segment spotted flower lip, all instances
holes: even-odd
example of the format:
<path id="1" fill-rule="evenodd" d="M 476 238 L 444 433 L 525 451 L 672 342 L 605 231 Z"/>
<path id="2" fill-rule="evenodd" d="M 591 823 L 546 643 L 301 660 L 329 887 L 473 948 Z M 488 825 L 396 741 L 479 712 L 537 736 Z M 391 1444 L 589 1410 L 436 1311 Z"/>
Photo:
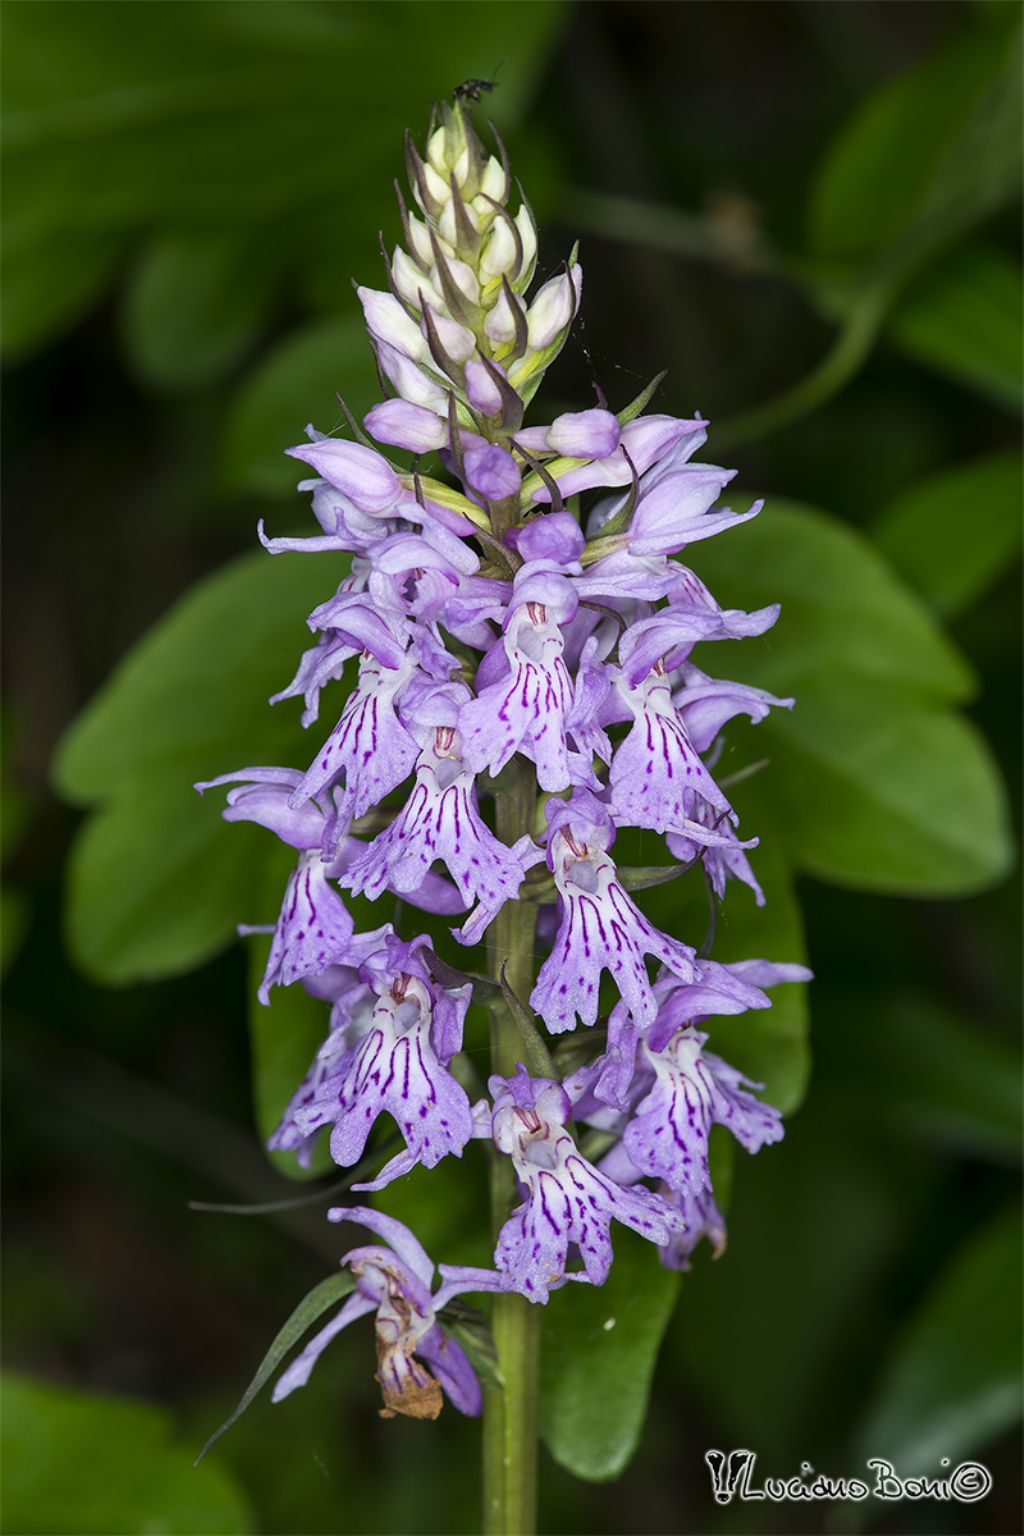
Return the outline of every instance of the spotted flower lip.
<path id="1" fill-rule="evenodd" d="M 573 703 L 573 686 L 565 661 L 561 623 L 575 612 L 576 600 L 563 577 L 533 578 L 532 588 L 519 578 L 529 569 L 525 566 L 517 579 L 502 645 L 508 674 L 482 689 L 462 710 L 458 719 L 465 760 L 474 773 L 487 769 L 494 776 L 519 749 L 535 762 L 540 787 L 553 790 L 566 788 L 572 780 L 565 726 Z"/>
<path id="2" fill-rule="evenodd" d="M 380 1415 L 433 1419 L 439 1415 L 445 1396 L 460 1413 L 474 1417 L 482 1412 L 482 1392 L 475 1372 L 460 1344 L 448 1331 L 443 1322 L 443 1310 L 455 1298 L 468 1292 L 493 1292 L 507 1289 L 507 1280 L 497 1272 L 466 1266 L 435 1266 L 411 1231 L 396 1219 L 369 1207 L 330 1208 L 328 1220 L 362 1225 L 383 1241 L 348 1251 L 339 1262 L 354 1275 L 357 1289 L 276 1380 L 272 1398 L 276 1404 L 307 1383 L 317 1362 L 330 1341 L 360 1317 L 374 1314 L 379 1382 L 384 1404 Z M 442 1284 L 432 1289 L 437 1274 Z"/>
<path id="3" fill-rule="evenodd" d="M 492 1130 L 495 1146 L 511 1158 L 524 1198 L 500 1231 L 495 1256 L 496 1265 L 513 1287 L 532 1301 L 545 1302 L 551 1289 L 573 1279 L 603 1284 L 613 1260 L 609 1224 L 615 1219 L 658 1245 L 666 1244 L 680 1222 L 666 1200 L 643 1188 L 628 1190 L 606 1177 L 580 1154 L 566 1125 L 572 1107 L 563 1087 L 552 1079 L 532 1078 L 521 1063 L 514 1078 L 492 1077 L 489 1086 L 494 1104 Z M 578 1250 L 583 1270 L 567 1270 L 570 1244 Z"/>
<path id="4" fill-rule="evenodd" d="M 416 782 L 406 802 L 390 824 L 340 878 L 343 886 L 356 894 L 363 893 L 375 900 L 387 887 L 400 895 L 420 888 L 436 860 L 445 865 L 466 907 L 477 901 L 495 909 L 515 897 L 524 875 L 521 859 L 489 830 L 478 809 L 474 776 L 464 763 L 458 727 L 459 706 L 468 696 L 468 689 L 447 688 L 448 710 L 436 713 L 417 764 Z M 426 699 L 413 712 L 422 720 L 430 708 Z"/>
<path id="5" fill-rule="evenodd" d="M 618 882 L 615 866 L 606 851 L 615 833 L 610 810 L 587 790 L 575 789 L 569 801 L 548 801 L 549 828 L 548 859 L 561 901 L 560 924 L 551 953 L 543 965 L 529 1001 L 553 1034 L 574 1028 L 577 1014 L 585 1025 L 593 1025 L 597 1018 L 601 972 L 608 969 L 631 1016 L 641 1027 L 653 1021 L 657 1004 L 644 961 L 651 954 L 686 981 L 693 975 L 694 949 L 654 929 Z"/>
<path id="6" fill-rule="evenodd" d="M 313 796 L 342 782 L 342 790 L 337 815 L 338 822 L 356 820 L 398 786 L 410 774 L 418 755 L 416 743 L 396 713 L 397 697 L 413 676 L 416 661 L 406 654 L 397 668 L 383 665 L 374 657 L 364 653 L 357 684 L 336 726 L 292 794 L 290 804 L 297 809 Z"/>
<path id="7" fill-rule="evenodd" d="M 370 1132 L 381 1114 L 391 1115 L 406 1145 L 375 1180 L 357 1186 L 363 1189 L 379 1188 L 420 1163 L 429 1168 L 448 1155 L 460 1156 L 473 1131 L 468 1095 L 448 1069 L 451 1059 L 461 1049 L 463 1025 L 471 994 L 468 985 L 450 991 L 433 982 L 420 954 L 429 941 L 422 937 L 409 944 L 386 932 L 380 945 L 364 959 L 358 974 L 369 989 L 355 1036 L 348 1034 L 329 1050 L 328 1059 L 317 1057 L 307 1081 L 313 1092 L 302 1090 L 289 1108 L 272 1145 L 301 1144 L 324 1126 L 331 1125 L 331 1158 L 345 1168 L 361 1160 Z"/>
<path id="8" fill-rule="evenodd" d="M 712 1188 L 708 1164 L 708 1136 L 712 1123 L 725 1124 L 749 1153 L 782 1137 L 781 1117 L 776 1109 L 755 1098 L 747 1089 L 764 1086 L 752 1083 L 718 1057 L 702 1050 L 708 1037 L 688 1025 L 676 1031 L 661 1050 L 654 1051 L 645 1043 L 642 1050 L 655 1078 L 650 1090 L 637 1106 L 623 1135 L 624 1149 L 641 1174 L 662 1179 L 671 1189 L 695 1193 Z"/>
<path id="9" fill-rule="evenodd" d="M 652 828 L 659 832 L 685 832 L 700 801 L 713 810 L 717 824 L 720 818 L 737 819 L 731 806 L 689 738 L 685 723 L 672 698 L 669 678 L 656 667 L 639 685 L 632 688 L 621 674 L 617 681 L 620 695 L 633 717 L 632 729 L 616 751 L 610 766 L 610 805 L 617 824 Z"/>

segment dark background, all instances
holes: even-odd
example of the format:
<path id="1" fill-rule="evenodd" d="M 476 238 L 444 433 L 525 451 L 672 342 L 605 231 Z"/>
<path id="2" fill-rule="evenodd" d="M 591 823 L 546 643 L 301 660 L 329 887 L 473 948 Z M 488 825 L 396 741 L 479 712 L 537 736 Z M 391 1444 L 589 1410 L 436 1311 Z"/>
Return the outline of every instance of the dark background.
<path id="1" fill-rule="evenodd" d="M 246 483 L 245 447 L 224 450 L 234 408 L 251 372 L 311 317 L 355 312 L 348 276 L 377 283 L 376 227 L 396 233 L 389 188 L 406 123 L 421 134 L 430 99 L 469 75 L 498 71 L 493 107 L 543 226 L 546 270 L 581 233 L 587 274 L 585 347 L 571 343 L 545 398 L 583 403 L 592 375 L 619 401 L 668 364 L 662 408 L 724 422 L 722 452 L 748 482 L 821 506 L 865 530 L 903 490 L 946 466 L 1019 444 L 1019 421 L 1004 401 L 922 364 L 885 336 L 844 387 L 755 442 L 727 425 L 811 372 L 836 329 L 800 283 L 757 268 L 759 244 L 800 252 L 810 180 L 833 134 L 875 89 L 1000 8 L 936 3 L 739 4 L 589 4 L 551 13 L 546 38 L 518 47 L 515 8 L 493 7 L 493 40 L 475 5 L 431 5 L 436 45 L 411 59 L 404 6 L 259 6 L 267 70 L 314 16 L 329 28 L 355 18 L 380 32 L 361 65 L 357 105 L 340 67 L 322 164 L 305 162 L 283 134 L 277 159 L 239 118 L 237 206 L 252 210 L 245 273 L 265 264 L 268 277 L 218 356 L 177 355 L 151 323 L 141 273 L 155 234 L 194 234 L 216 220 L 190 113 L 172 114 L 136 209 L 118 201 L 118 152 L 24 190 L 34 111 L 54 114 L 92 89 L 109 104 L 76 131 L 128 140 L 163 88 L 186 101 L 187 64 L 219 6 L 7 6 L 11 263 L 36 263 L 36 289 L 68 296 L 32 324 L 9 320 L 6 419 L 7 1026 L 6 1030 L 6 1365 L 52 1383 L 168 1404 L 183 1443 L 197 1445 L 232 1404 L 282 1319 L 337 1258 L 318 1207 L 264 1219 L 194 1213 L 186 1201 L 285 1197 L 292 1188 L 265 1163 L 251 1115 L 243 955 L 235 948 L 181 979 L 111 990 L 88 979 L 69 958 L 61 937 L 63 863 L 80 818 L 46 788 L 59 735 L 135 640 L 199 576 L 252 545 L 255 516 L 298 517 L 275 467 Z M 766 1473 L 794 1475 L 803 1459 L 835 1474 L 857 1472 L 866 1426 L 883 1421 L 885 1375 L 961 1246 L 1014 1200 L 1018 894 L 1012 878 L 973 897 L 940 902 L 849 892 L 801 878 L 814 985 L 811 1088 L 781 1147 L 743 1167 L 732 1200 L 728 1256 L 688 1277 L 658 1364 L 645 1440 L 627 1474 L 609 1487 L 577 1483 L 542 1454 L 542 1530 L 572 1532 L 767 1532 L 845 1528 L 825 1506 L 713 1506 L 701 1457 L 708 1446 L 753 1446 Z M 335 1344 L 308 1389 L 277 1409 L 262 1399 L 214 1454 L 236 1472 L 259 1532 L 476 1530 L 476 1428 L 449 1411 L 435 1428 L 377 1421 L 366 1337 Z M 1018 582 L 1008 569 L 952 621 L 952 634 L 983 681 L 973 712 L 1018 799 Z M 1003 1387 L 966 1397 L 970 1448 L 992 1469 L 996 1491 L 980 1506 L 899 1504 L 868 1517 L 878 1532 L 1019 1532 L 1017 1423 Z M 949 1388 L 962 1322 L 992 1315 L 996 1365 L 1016 1356 L 1001 1320 L 1020 1280 L 1013 1266 L 932 1323 L 934 1392 Z M 603 238 L 600 207 L 582 194 L 624 195 L 690 214 L 688 254 L 647 231 L 631 242 Z M 58 1441 L 41 1453 L 40 1486 L 74 1485 L 86 1453 Z M 1014 254 L 1018 212 L 995 210 L 983 226 L 991 249 Z M 6 1530 L 139 1529 L 62 1523 L 42 1505 L 29 1526 L 9 1508 Z M 14 242 L 35 216 L 61 235 L 54 248 Z M 100 211 L 62 232 L 59 210 L 76 200 Z M 30 308 L 34 283 L 19 267 L 8 287 Z M 931 1028 L 935 1014 L 959 1022 L 955 1049 Z M 118 49 L 135 47 L 139 74 L 118 76 Z M 237 110 L 259 114 L 259 82 Z M 260 215 L 258 191 L 285 188 Z"/>

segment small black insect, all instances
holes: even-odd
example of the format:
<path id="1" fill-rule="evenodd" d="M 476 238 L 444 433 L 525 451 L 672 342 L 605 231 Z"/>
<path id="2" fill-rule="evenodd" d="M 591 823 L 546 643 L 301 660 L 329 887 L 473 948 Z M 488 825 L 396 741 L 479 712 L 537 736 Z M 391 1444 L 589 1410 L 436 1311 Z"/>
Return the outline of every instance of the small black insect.
<path id="1" fill-rule="evenodd" d="M 492 79 L 470 79 L 455 87 L 453 94 L 458 102 L 467 101 L 477 104 L 481 99 L 483 94 L 491 92 L 496 86 L 497 82 Z"/>

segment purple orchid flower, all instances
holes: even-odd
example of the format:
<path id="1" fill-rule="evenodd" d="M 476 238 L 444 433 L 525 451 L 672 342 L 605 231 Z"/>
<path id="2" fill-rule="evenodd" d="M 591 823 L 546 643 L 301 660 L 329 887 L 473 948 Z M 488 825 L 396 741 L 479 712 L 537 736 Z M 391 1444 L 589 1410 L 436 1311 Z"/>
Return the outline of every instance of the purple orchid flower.
<path id="1" fill-rule="evenodd" d="M 553 790 L 566 788 L 571 779 L 565 724 L 573 703 L 573 686 L 564 659 L 564 642 L 561 626 L 575 614 L 576 599 L 565 577 L 526 565 L 518 572 L 501 645 L 506 668 L 505 675 L 485 686 L 460 712 L 459 725 L 464 759 L 474 773 L 486 768 L 495 776 L 518 749 L 534 761 L 541 788 Z"/>
<path id="2" fill-rule="evenodd" d="M 673 702 L 670 681 L 659 661 L 640 684 L 632 687 L 621 672 L 616 680 L 620 697 L 633 715 L 632 729 L 615 752 L 609 773 L 611 811 L 618 825 L 651 828 L 659 832 L 683 833 L 695 819 L 695 809 L 700 801 L 713 810 L 717 823 L 724 818 L 737 820 L 729 802 L 702 761 L 688 735 L 683 718 Z"/>
<path id="3" fill-rule="evenodd" d="M 358 682 L 336 726 L 292 794 L 291 804 L 298 809 L 308 799 L 344 780 L 335 820 L 337 825 L 360 817 L 400 784 L 411 773 L 418 755 L 417 743 L 398 717 L 395 702 L 416 672 L 416 658 L 406 653 L 397 666 L 389 666 L 370 653 L 362 654 Z"/>
<path id="4" fill-rule="evenodd" d="M 386 888 L 400 894 L 419 889 L 436 860 L 445 864 L 467 908 L 475 901 L 495 910 L 515 896 L 525 874 L 522 858 L 495 837 L 481 817 L 477 804 L 474 774 L 465 767 L 457 725 L 460 707 L 471 697 L 464 684 L 437 685 L 418 697 L 409 714 L 415 714 L 425 742 L 417 763 L 415 787 L 392 823 L 346 871 L 341 884 L 354 893 L 376 899 Z"/>
<path id="5" fill-rule="evenodd" d="M 723 900 L 729 878 L 737 879 L 752 891 L 758 906 L 765 905 L 765 897 L 744 850 L 756 842 L 756 838 L 744 843 L 739 840 L 728 820 L 719 816 L 706 801 L 699 799 L 694 804 L 693 821 L 679 833 L 669 832 L 666 841 L 669 851 L 685 865 L 700 860 L 718 900 Z M 694 827 L 716 834 L 713 842 L 707 842 L 694 832 Z"/>
<path id="6" fill-rule="evenodd" d="M 266 926 L 242 925 L 241 934 L 269 932 L 273 935 L 267 966 L 257 995 L 262 1003 L 269 1004 L 269 988 L 321 975 L 332 966 L 350 961 L 354 924 L 336 887 L 338 879 L 363 850 L 362 841 L 339 834 L 339 847 L 325 862 L 320 852 L 329 828 L 339 826 L 338 794 L 315 797 L 296 808 L 290 803 L 302 774 L 287 768 L 256 767 L 240 770 L 194 786 L 200 792 L 231 784 L 222 818 L 230 822 L 250 821 L 269 829 L 301 855 L 289 878 L 276 925 Z M 406 892 L 406 899 L 425 910 L 450 914 L 461 909 L 458 894 L 449 883 L 431 871 L 424 871 L 422 878 Z"/>
<path id="7" fill-rule="evenodd" d="M 550 1290 L 573 1278 L 603 1285 L 612 1261 L 610 1221 L 617 1220 L 658 1245 L 666 1244 L 680 1221 L 666 1200 L 642 1187 L 631 1191 L 618 1185 L 583 1158 L 566 1126 L 572 1108 L 563 1086 L 550 1078 L 531 1078 L 522 1064 L 513 1078 L 492 1077 L 489 1084 L 494 1106 L 492 1132 L 498 1150 L 510 1156 L 525 1199 L 513 1212 L 499 1234 L 494 1260 L 514 1288 L 533 1302 L 546 1302 Z M 584 1269 L 567 1271 L 570 1243 L 577 1248 Z"/>
<path id="8" fill-rule="evenodd" d="M 702 1050 L 708 1037 L 687 1025 L 677 1030 L 661 1051 L 652 1050 L 646 1041 L 641 1048 L 647 1064 L 654 1072 L 654 1085 L 638 1106 L 623 1135 L 623 1146 L 642 1175 L 660 1178 L 673 1189 L 694 1192 L 712 1189 L 707 1159 L 708 1133 L 713 1123 L 725 1124 L 748 1152 L 755 1153 L 762 1146 L 782 1139 L 783 1129 L 780 1113 L 745 1090 L 764 1086 L 750 1082 L 720 1058 Z"/>
<path id="9" fill-rule="evenodd" d="M 577 788 L 568 802 L 550 799 L 545 806 L 549 824 L 548 860 L 561 901 L 560 923 L 551 954 L 544 962 L 530 1001 L 553 1034 L 573 1028 L 577 1015 L 590 1026 L 597 1018 L 600 974 L 608 969 L 632 1018 L 641 1028 L 655 1019 L 656 1001 L 643 959 L 652 954 L 684 981 L 693 975 L 694 949 L 657 931 L 632 902 L 617 879 L 615 866 L 607 851 L 616 834 L 609 810 L 589 791 Z"/>
<path id="10" fill-rule="evenodd" d="M 699 753 L 708 751 L 726 723 L 737 715 L 746 714 L 755 725 L 766 718 L 772 708 L 794 708 L 794 698 L 780 698 L 753 686 L 710 678 L 691 662 L 684 662 L 681 669 L 681 685 L 673 694 L 673 701 L 684 725 L 688 738 Z"/>
<path id="11" fill-rule="evenodd" d="M 357 1187 L 377 1190 L 420 1163 L 429 1168 L 449 1154 L 460 1156 L 474 1129 L 468 1096 L 448 1069 L 451 1058 L 461 1050 L 463 1025 L 471 991 L 469 984 L 449 991 L 433 981 L 419 951 L 430 946 L 425 936 L 406 944 L 386 930 L 381 944 L 360 965 L 359 976 L 369 989 L 356 1008 L 344 1011 L 345 1030 L 333 1029 L 325 1054 L 319 1055 L 271 1141 L 273 1147 L 299 1146 L 323 1126 L 332 1124 L 330 1151 L 335 1162 L 349 1168 L 361 1159 L 371 1129 L 382 1112 L 392 1116 L 406 1144 L 375 1180 Z"/>
<path id="12" fill-rule="evenodd" d="M 375 1313 L 377 1375 L 383 1398 L 382 1418 L 400 1415 L 422 1419 L 437 1419 L 445 1396 L 459 1412 L 475 1418 L 483 1411 L 481 1387 L 464 1349 L 443 1325 L 443 1310 L 455 1297 L 471 1292 L 506 1290 L 506 1278 L 492 1271 L 466 1266 L 435 1266 L 411 1231 L 393 1217 L 366 1207 L 335 1208 L 327 1213 L 332 1223 L 352 1222 L 379 1236 L 384 1242 L 351 1249 L 340 1261 L 354 1276 L 357 1289 L 279 1377 L 272 1394 L 277 1403 L 306 1384 L 321 1354 L 334 1337 L 363 1315 Z M 442 1282 L 435 1292 L 432 1288 L 437 1273 Z"/>

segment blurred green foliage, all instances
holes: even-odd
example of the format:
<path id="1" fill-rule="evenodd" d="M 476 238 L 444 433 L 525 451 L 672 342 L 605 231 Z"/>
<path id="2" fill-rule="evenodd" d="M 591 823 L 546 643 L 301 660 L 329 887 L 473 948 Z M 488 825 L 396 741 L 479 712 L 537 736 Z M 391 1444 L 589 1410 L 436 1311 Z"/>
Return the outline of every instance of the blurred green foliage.
<path id="1" fill-rule="evenodd" d="M 744 482 L 775 493 L 758 520 L 694 559 L 723 603 L 783 602 L 782 621 L 764 640 L 705 657 L 711 672 L 741 677 L 798 699 L 755 730 L 730 730 L 724 773 L 769 760 L 736 787 L 743 824 L 762 839 L 755 861 L 769 905 L 760 911 L 746 890 L 721 911 L 713 954 L 811 958 L 816 1086 L 783 1144 L 738 1171 L 728 1255 L 678 1282 L 625 1235 L 604 1291 L 558 1295 L 545 1318 L 544 1469 L 547 1530 L 811 1530 L 806 1510 L 719 1511 L 710 1503 L 701 1451 L 708 1445 L 753 1444 L 771 1471 L 793 1472 L 806 1455 L 842 1474 L 866 1453 L 923 1464 L 991 1453 L 1007 1475 L 984 1507 L 947 1511 L 949 1531 L 1020 1529 L 998 1437 L 1020 1412 L 1014 1343 L 1019 1235 L 1004 1210 L 1020 1157 L 1019 1055 L 1002 1027 L 1014 983 L 1012 857 L 1003 772 L 1017 739 L 999 712 L 1011 688 L 1019 552 L 1022 286 L 1011 211 L 1019 189 L 1019 12 L 1015 6 L 219 3 L 10 5 L 5 12 L 3 351 L 24 383 L 15 431 L 36 523 L 62 516 L 70 591 L 84 567 L 130 614 L 124 630 L 150 629 L 63 738 L 53 781 L 83 811 L 68 865 L 65 931 L 75 962 L 101 991 L 65 970 L 44 928 L 54 811 L 24 803 L 5 828 L 14 896 L 4 895 L 26 1167 L 53 1157 L 96 1172 L 103 1195 L 77 1226 L 62 1167 L 42 1220 L 27 1209 L 25 1276 L 8 1305 L 21 1349 L 38 1374 L 106 1380 L 83 1320 L 187 1254 L 146 1350 L 180 1326 L 178 1375 L 163 1363 L 143 1381 L 185 1410 L 196 1448 L 236 1400 L 268 1338 L 322 1276 L 338 1250 L 318 1211 L 179 1220 L 180 1172 L 196 1169 L 235 1200 L 296 1192 L 265 1175 L 251 1144 L 246 1067 L 252 1065 L 257 1128 L 265 1133 L 320 1028 L 307 999 L 253 1009 L 247 1046 L 237 956 L 189 976 L 227 945 L 238 920 L 270 921 L 286 865 L 254 828 L 224 826 L 191 781 L 259 761 L 304 762 L 293 704 L 267 709 L 304 643 L 301 616 L 326 594 L 323 561 L 231 555 L 241 546 L 255 509 L 281 531 L 302 517 L 283 450 L 310 420 L 329 431 L 340 389 L 358 415 L 377 388 L 349 279 L 376 283 L 375 234 L 407 124 L 421 131 L 427 102 L 500 67 L 488 100 L 559 256 L 581 225 L 588 273 L 587 348 L 553 377 L 554 406 L 579 403 L 594 368 L 618 406 L 666 362 L 674 372 L 665 408 L 688 412 L 698 399 L 739 447 Z M 364 1329 L 332 1346 L 332 1364 L 282 1408 L 260 1401 L 196 1474 L 162 1410 L 19 1379 L 4 1390 L 5 1530 L 474 1530 L 473 1429 L 449 1416 L 426 1438 L 421 1426 L 373 1427 L 372 1344 Z M 806 989 L 786 986 L 751 1020 L 720 1020 L 714 1044 L 790 1115 L 802 1104 L 810 1067 Z M 388 1191 L 387 1209 L 412 1222 L 440 1258 L 482 1263 L 472 1216 L 486 1170 L 477 1149 Z M 709 920 L 697 879 L 651 888 L 640 903 L 663 926 L 696 937 Z M 81 355 L 106 443 L 67 450 L 66 360 Z M 104 1251 L 91 1278 L 66 1276 L 51 1225 L 80 1252 Z M 935 1508 L 886 1511 L 887 1531 L 937 1530 Z M 187 573 L 155 569 L 182 529 L 193 541 Z M 640 1443 L 637 1472 L 591 1496 L 558 1470 L 599 1481 L 618 1476 Z M 116 412 L 161 424 L 148 447 L 125 435 Z M 38 675 L 14 690 L 32 738 Z M 105 1349 L 116 1357 L 123 1307 L 112 1306 Z M 188 573 L 224 566 L 171 604 Z M 210 1072 L 209 1109 L 194 1106 L 197 1073 Z M 471 1023 L 470 1062 L 482 1062 L 483 1020 Z M 118 1243 L 106 1243 L 118 1200 L 128 1200 Z"/>
<path id="2" fill-rule="evenodd" d="M 75 1532 L 85 1536 L 125 1536 L 142 1531 L 157 1536 L 232 1536 L 252 1530 L 252 1512 L 231 1473 L 211 1464 L 196 1471 L 193 1452 L 172 1440 L 169 1416 L 153 1404 L 69 1390 L 10 1375 L 3 1380 L 4 1530 L 29 1536 L 53 1536 L 54 1532 Z"/>

